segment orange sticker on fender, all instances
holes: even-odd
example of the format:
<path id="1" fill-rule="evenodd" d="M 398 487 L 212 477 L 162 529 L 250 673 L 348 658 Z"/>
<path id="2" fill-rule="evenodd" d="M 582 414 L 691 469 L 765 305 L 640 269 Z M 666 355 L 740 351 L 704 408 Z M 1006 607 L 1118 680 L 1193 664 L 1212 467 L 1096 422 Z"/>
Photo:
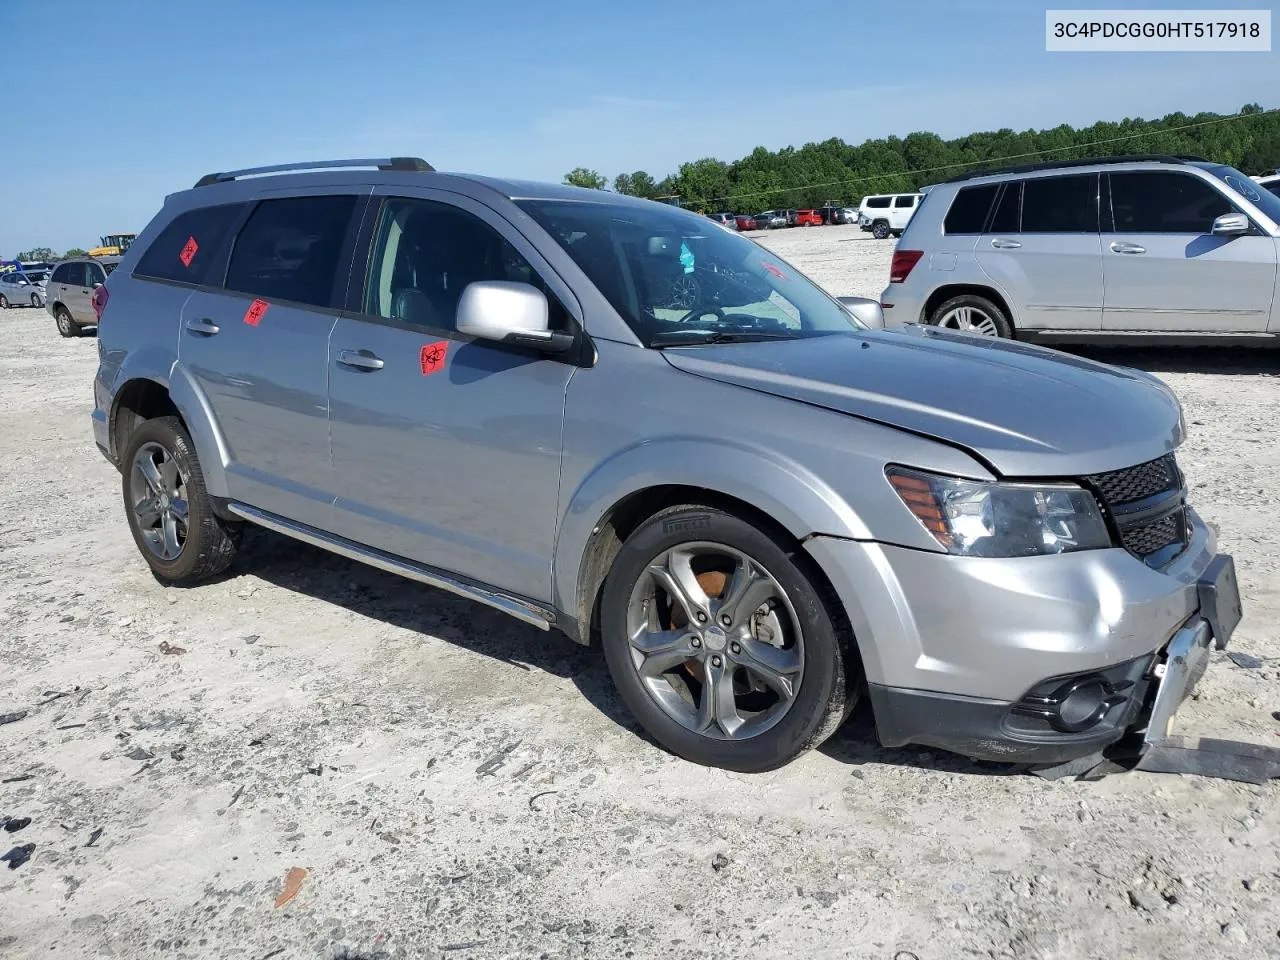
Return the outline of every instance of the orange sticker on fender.
<path id="1" fill-rule="evenodd" d="M 256 327 L 269 308 L 269 304 L 265 300 L 256 299 L 252 301 L 243 318 L 245 323 Z"/>
<path id="2" fill-rule="evenodd" d="M 449 342 L 444 340 L 422 346 L 420 353 L 420 363 L 422 375 L 428 376 L 443 368 L 445 361 Z"/>

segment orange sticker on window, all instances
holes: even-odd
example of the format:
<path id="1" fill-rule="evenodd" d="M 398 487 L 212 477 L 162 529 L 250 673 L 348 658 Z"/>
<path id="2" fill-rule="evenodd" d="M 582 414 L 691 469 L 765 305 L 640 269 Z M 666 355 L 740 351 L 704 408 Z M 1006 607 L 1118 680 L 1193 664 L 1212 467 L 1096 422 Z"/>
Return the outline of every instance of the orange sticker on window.
<path id="1" fill-rule="evenodd" d="M 180 253 L 179 259 L 185 267 L 189 267 L 199 249 L 198 244 L 194 237 L 189 237 L 186 243 Z"/>
<path id="2" fill-rule="evenodd" d="M 260 299 L 256 299 L 252 301 L 243 318 L 244 322 L 252 326 L 257 326 L 270 305 L 265 301 Z"/>
<path id="3" fill-rule="evenodd" d="M 422 375 L 427 376 L 439 371 L 444 365 L 448 347 L 448 341 L 446 340 L 424 345 L 420 351 L 420 363 Z"/>

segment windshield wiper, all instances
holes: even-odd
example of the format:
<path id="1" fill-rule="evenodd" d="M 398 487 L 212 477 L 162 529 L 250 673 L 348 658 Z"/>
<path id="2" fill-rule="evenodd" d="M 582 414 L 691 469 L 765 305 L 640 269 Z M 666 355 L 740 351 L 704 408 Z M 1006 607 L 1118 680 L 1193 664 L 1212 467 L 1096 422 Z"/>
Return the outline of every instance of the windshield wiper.
<path id="1" fill-rule="evenodd" d="M 752 342 L 772 340 L 789 340 L 797 338 L 791 333 L 764 331 L 721 331 L 701 329 L 673 331 L 656 334 L 650 339 L 649 346 L 656 349 L 665 347 L 692 346 L 710 344 Z"/>

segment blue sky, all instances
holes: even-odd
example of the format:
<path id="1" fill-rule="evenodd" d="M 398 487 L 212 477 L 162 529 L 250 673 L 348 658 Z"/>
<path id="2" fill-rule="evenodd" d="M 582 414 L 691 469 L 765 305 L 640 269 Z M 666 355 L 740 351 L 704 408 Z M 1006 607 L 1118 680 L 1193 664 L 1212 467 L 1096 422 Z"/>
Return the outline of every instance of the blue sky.
<path id="1" fill-rule="evenodd" d="M 103 232 L 140 231 L 168 194 L 212 170 L 304 159 L 399 154 L 422 156 L 438 168 L 554 180 L 579 164 L 609 175 L 642 168 L 660 178 L 682 161 L 710 155 L 733 160 L 761 144 L 773 148 L 838 136 L 850 142 L 925 129 L 950 137 L 982 129 L 1040 127 L 1204 110 L 1231 113 L 1249 101 L 1280 107 L 1279 54 L 1066 54 L 1044 52 L 1044 5 L 1025 2 L 798 0 L 648 0 L 642 4 L 577 0 L 495 0 L 447 4 L 439 0 L 228 0 L 196 5 L 165 0 L 0 0 L 7 19 L 20 7 L 24 43 L 6 43 L 0 55 L 0 88 L 14 92 L 22 113 L 10 112 L 0 147 L 0 170 L 9 189 L 0 210 L 0 257 L 34 246 L 90 246 Z M 1212 7 L 1204 0 L 1163 7 Z"/>

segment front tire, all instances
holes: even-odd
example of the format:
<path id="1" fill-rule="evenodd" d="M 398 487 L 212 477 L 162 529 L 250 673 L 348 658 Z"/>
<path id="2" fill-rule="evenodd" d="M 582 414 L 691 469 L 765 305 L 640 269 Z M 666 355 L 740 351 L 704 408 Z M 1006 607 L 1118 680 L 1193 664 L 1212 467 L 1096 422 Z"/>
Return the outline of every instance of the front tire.
<path id="1" fill-rule="evenodd" d="M 216 515 L 205 485 L 198 457 L 187 430 L 176 416 L 149 419 L 133 432 L 122 460 L 122 489 L 126 516 L 136 544 L 158 580 L 167 583 L 191 583 L 212 577 L 226 570 L 233 560 L 240 536 L 240 525 L 226 523 Z"/>
<path id="2" fill-rule="evenodd" d="M 31 299 L 31 306 L 38 309 L 43 306 L 43 301 L 39 294 L 32 294 Z"/>
<path id="3" fill-rule="evenodd" d="M 850 635 L 833 618 L 811 560 L 796 544 L 778 539 L 734 515 L 709 507 L 686 505 L 665 509 L 641 525 L 624 543 L 605 581 L 600 618 L 605 659 L 621 696 L 646 731 L 665 748 L 692 762 L 744 772 L 759 772 L 777 768 L 819 745 L 835 731 L 851 709 L 858 679 Z"/>
<path id="4" fill-rule="evenodd" d="M 73 338 L 80 335 L 80 328 L 74 321 L 65 307 L 60 306 L 56 308 L 54 316 L 57 329 L 61 336 L 65 338 Z"/>
<path id="5" fill-rule="evenodd" d="M 873 225 L 872 232 L 874 239 L 881 240 L 888 238 L 890 234 L 889 225 L 883 221 L 878 221 Z"/>
<path id="6" fill-rule="evenodd" d="M 9 309 L 10 305 L 7 299 L 4 295 L 0 295 L 0 309 Z"/>
<path id="7" fill-rule="evenodd" d="M 1013 327 L 1003 310 L 989 299 L 973 294 L 963 294 L 945 301 L 936 308 L 927 320 L 930 325 L 975 335 L 1006 338 L 1013 338 Z"/>

